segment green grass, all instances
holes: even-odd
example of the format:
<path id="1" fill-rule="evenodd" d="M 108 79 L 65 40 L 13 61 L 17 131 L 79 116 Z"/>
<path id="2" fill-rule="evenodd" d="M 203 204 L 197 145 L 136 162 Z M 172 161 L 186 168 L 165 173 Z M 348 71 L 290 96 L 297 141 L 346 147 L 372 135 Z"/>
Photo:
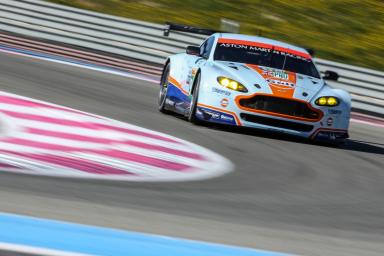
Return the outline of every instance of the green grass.
<path id="1" fill-rule="evenodd" d="M 262 0 L 48 0 L 48 1 L 125 17 L 159 23 L 167 21 L 216 29 L 220 27 L 220 18 L 224 17 L 240 22 L 240 32 L 247 34 L 258 34 L 260 30 L 264 36 L 315 49 L 317 57 L 376 69 L 384 71 L 384 2 L 380 0 L 273 0 L 266 1 Z"/>

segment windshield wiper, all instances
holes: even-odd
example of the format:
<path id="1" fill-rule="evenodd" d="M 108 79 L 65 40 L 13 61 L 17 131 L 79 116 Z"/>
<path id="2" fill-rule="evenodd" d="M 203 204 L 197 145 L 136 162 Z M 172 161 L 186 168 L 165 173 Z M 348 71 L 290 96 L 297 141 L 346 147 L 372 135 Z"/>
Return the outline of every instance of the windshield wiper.
<path id="1" fill-rule="evenodd" d="M 284 57 L 284 60 L 283 65 L 281 69 L 284 70 L 285 70 L 285 67 L 287 56 L 286 54 Z"/>
<path id="2" fill-rule="evenodd" d="M 271 56 L 269 66 L 272 67 L 273 67 L 273 61 L 274 51 L 275 47 L 273 46 L 272 45 Z"/>

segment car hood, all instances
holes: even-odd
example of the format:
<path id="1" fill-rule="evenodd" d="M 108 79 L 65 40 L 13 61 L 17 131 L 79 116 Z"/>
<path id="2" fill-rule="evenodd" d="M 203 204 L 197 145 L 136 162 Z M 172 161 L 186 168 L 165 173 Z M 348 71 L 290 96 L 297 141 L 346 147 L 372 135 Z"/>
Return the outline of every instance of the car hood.
<path id="1" fill-rule="evenodd" d="M 324 85 L 324 80 L 296 73 L 273 68 L 255 65 L 220 61 L 216 61 L 214 64 L 216 68 L 221 69 L 223 76 L 227 76 L 232 79 L 236 80 L 246 86 L 250 94 L 261 93 L 273 94 L 275 96 L 280 97 L 297 99 L 307 101 L 311 101 L 314 96 L 321 90 Z"/>

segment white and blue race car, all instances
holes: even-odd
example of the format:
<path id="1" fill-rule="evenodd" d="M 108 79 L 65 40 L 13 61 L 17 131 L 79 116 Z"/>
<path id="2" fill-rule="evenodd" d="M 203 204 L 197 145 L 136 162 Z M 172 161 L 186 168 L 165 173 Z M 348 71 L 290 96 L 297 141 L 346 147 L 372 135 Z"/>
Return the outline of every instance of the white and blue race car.
<path id="1" fill-rule="evenodd" d="M 332 142 L 343 142 L 348 136 L 351 102 L 350 96 L 346 91 L 332 88 L 325 83 L 326 79 L 337 80 L 337 73 L 330 71 L 326 71 L 323 79 L 313 62 L 311 56 L 307 50 L 285 43 L 261 37 L 224 33 L 214 33 L 203 42 L 200 47 L 188 46 L 186 52 L 171 56 L 166 60 L 160 84 L 159 107 L 160 112 L 175 112 L 185 116 L 192 123 L 209 122 L 238 126 L 242 126 L 275 131 L 317 140 L 322 140 Z"/>

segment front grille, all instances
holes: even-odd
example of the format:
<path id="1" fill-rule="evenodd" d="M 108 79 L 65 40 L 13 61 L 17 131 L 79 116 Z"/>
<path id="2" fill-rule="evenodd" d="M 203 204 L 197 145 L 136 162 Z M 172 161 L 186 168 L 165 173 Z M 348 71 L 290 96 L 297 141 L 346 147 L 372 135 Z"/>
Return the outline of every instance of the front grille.
<path id="1" fill-rule="evenodd" d="M 311 120 L 316 120 L 320 119 L 320 113 L 315 111 L 309 107 L 307 103 L 299 101 L 294 100 L 275 97 L 262 95 L 257 95 L 251 98 L 240 99 L 239 103 L 242 107 L 255 110 L 265 111 L 267 112 L 281 114 L 294 117 L 305 118 Z"/>
<path id="2" fill-rule="evenodd" d="M 314 126 L 312 125 L 295 122 L 283 120 L 259 116 L 243 113 L 241 113 L 240 116 L 243 120 L 250 122 L 281 128 L 298 131 L 303 132 L 309 132 L 313 130 Z"/>

